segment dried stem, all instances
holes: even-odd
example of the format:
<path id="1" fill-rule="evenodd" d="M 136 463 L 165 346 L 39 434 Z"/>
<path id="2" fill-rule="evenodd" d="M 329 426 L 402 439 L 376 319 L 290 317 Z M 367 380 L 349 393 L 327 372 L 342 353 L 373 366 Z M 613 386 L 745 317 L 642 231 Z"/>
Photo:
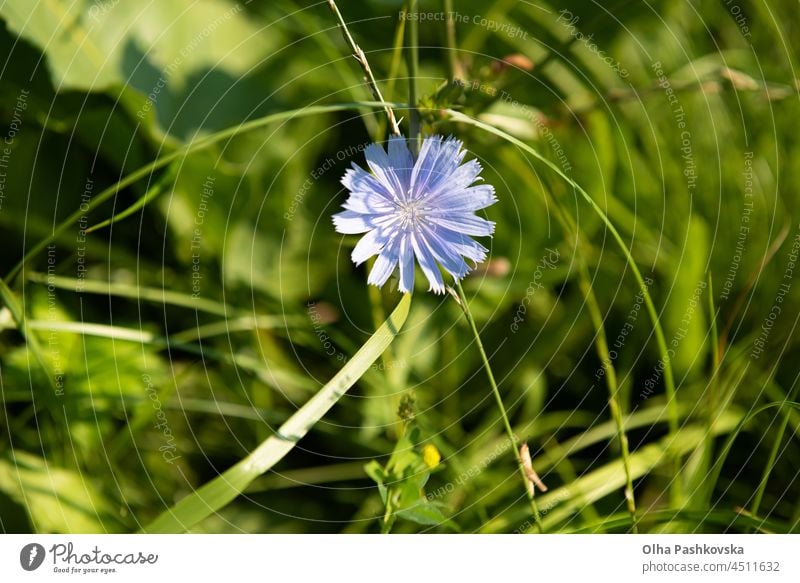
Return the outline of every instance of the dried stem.
<path id="1" fill-rule="evenodd" d="M 401 135 L 400 129 L 394 113 L 392 109 L 385 100 L 382 95 L 370 67 L 364 52 L 355 42 L 334 0 L 328 0 L 329 6 L 336 17 L 341 31 L 345 40 L 353 52 L 353 55 L 365 73 L 365 80 L 375 99 L 382 104 L 390 125 L 392 133 L 397 136 Z"/>

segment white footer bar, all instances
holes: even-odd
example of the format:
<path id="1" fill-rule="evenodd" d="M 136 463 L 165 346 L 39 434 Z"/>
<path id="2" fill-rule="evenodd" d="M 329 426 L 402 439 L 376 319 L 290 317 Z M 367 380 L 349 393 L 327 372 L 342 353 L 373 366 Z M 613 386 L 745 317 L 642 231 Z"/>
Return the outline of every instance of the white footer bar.
<path id="1" fill-rule="evenodd" d="M 364 535 L 5 535 L 0 536 L 0 581 L 13 582 L 58 580 L 123 582 L 168 581 L 170 577 L 202 577 L 203 581 L 219 580 L 232 583 L 231 577 L 254 577 L 258 581 L 323 581 L 327 583 L 383 583 L 442 580 L 559 582 L 564 581 L 669 581 L 800 582 L 800 535 L 402 535 L 388 536 Z"/>

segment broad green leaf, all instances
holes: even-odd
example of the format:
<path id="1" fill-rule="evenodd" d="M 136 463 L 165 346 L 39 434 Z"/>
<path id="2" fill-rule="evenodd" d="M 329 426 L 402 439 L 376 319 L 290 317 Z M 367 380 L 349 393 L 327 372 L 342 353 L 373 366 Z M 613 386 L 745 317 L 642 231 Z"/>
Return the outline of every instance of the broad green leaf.
<path id="1" fill-rule="evenodd" d="M 171 0 L 167 2 L 144 3 L 133 0 L 98 2 L 94 0 L 7 0 L 3 5 L 3 15 L 12 31 L 31 42 L 46 54 L 54 86 L 61 91 L 72 89 L 99 91 L 114 85 L 131 84 L 146 95 L 158 88 L 157 100 L 168 99 L 167 90 L 157 84 L 159 80 L 171 87 L 183 85 L 191 74 L 213 68 L 242 74 L 258 62 L 261 56 L 274 50 L 275 36 L 261 33 L 257 24 L 245 16 L 241 4 L 220 0 Z"/>
<path id="2" fill-rule="evenodd" d="M 112 281 L 105 281 L 90 279 L 80 279 L 32 272 L 27 274 L 29 280 L 38 283 L 45 284 L 54 288 L 72 291 L 79 290 L 83 293 L 125 298 L 141 302 L 149 302 L 166 306 L 174 306 L 222 316 L 236 316 L 245 314 L 232 306 L 205 298 L 182 293 L 169 289 L 140 286 Z"/>
<path id="3" fill-rule="evenodd" d="M 411 294 L 405 294 L 385 323 L 374 333 L 345 366 L 298 411 L 278 429 L 277 433 L 260 444 L 252 453 L 229 469 L 180 501 L 142 530 L 148 533 L 167 533 L 184 531 L 225 506 L 233 500 L 256 478 L 271 468 L 295 447 L 297 443 L 371 366 L 397 335 L 406 319 L 411 301 Z"/>
<path id="4" fill-rule="evenodd" d="M 676 373 L 682 375 L 701 370 L 706 362 L 703 346 L 707 330 L 705 310 L 707 293 L 706 270 L 709 247 L 709 232 L 705 223 L 699 216 L 695 215 L 688 220 L 682 252 L 674 269 L 675 274 L 665 312 L 665 327 L 667 331 L 671 349 L 674 350 L 673 362 Z"/>
<path id="5" fill-rule="evenodd" d="M 447 518 L 438 507 L 430 503 L 424 502 L 419 503 L 396 512 L 396 516 L 422 525 L 437 526 L 448 522 Z"/>

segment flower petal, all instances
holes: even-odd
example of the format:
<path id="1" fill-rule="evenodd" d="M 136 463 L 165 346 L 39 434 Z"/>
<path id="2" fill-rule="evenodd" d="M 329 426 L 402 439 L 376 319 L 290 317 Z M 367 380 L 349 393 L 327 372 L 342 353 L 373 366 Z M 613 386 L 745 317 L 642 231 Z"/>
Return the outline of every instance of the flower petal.
<path id="1" fill-rule="evenodd" d="M 387 237 L 382 229 L 373 229 L 361 238 L 354 248 L 351 254 L 352 261 L 357 265 L 359 265 L 371 257 L 381 252 L 386 244 Z"/>
<path id="2" fill-rule="evenodd" d="M 380 287 L 386 282 L 393 272 L 398 262 L 399 254 L 399 236 L 395 236 L 392 240 L 387 243 L 384 248 L 378 256 L 370 273 L 368 279 L 368 283 Z"/>
<path id="3" fill-rule="evenodd" d="M 390 190 L 379 181 L 372 175 L 356 164 L 352 162 L 352 167 L 346 171 L 341 180 L 342 185 L 352 194 L 359 193 L 367 195 L 373 194 L 383 197 L 388 202 L 392 203 L 395 199 Z"/>
<path id="4" fill-rule="evenodd" d="M 444 209 L 447 213 L 454 212 L 473 212 L 487 207 L 497 202 L 494 187 L 486 184 L 482 184 L 468 188 L 448 190 L 444 191 L 431 202 L 439 209 Z"/>
<path id="5" fill-rule="evenodd" d="M 416 235 L 412 233 L 410 236 L 414 252 L 422 270 L 428 280 L 430 285 L 429 290 L 438 293 L 445 293 L 445 288 L 442 276 L 433 256 L 426 246 L 419 241 Z"/>
<path id="6" fill-rule="evenodd" d="M 402 235 L 400 243 L 399 258 L 400 276 L 399 291 L 410 294 L 413 290 L 415 274 L 414 273 L 414 252 L 409 235 Z"/>
<path id="7" fill-rule="evenodd" d="M 410 189 L 412 171 L 414 167 L 414 161 L 405 137 L 401 136 L 391 136 L 389 140 L 388 152 L 389 162 L 399 180 L 403 191 L 403 195 L 406 195 Z"/>
<path id="8" fill-rule="evenodd" d="M 473 213 L 497 202 L 493 186 L 481 184 L 473 185 L 479 178 L 481 166 L 477 159 L 462 163 L 466 154 L 461 141 L 451 137 L 432 136 L 425 139 L 415 161 L 404 137 L 392 136 L 386 149 L 373 143 L 364 150 L 370 173 L 353 164 L 341 181 L 351 193 L 343 206 L 345 210 L 333 216 L 334 224 L 339 232 L 350 234 L 365 233 L 352 252 L 352 260 L 358 265 L 373 256 L 378 256 L 368 278 L 370 284 L 382 286 L 399 266 L 399 291 L 406 293 L 413 291 L 415 276 L 415 261 L 419 263 L 432 291 L 445 292 L 444 271 L 459 280 L 472 269 L 466 260 L 480 262 L 486 259 L 488 250 L 470 236 L 487 236 L 494 232 L 495 224 Z"/>
<path id="9" fill-rule="evenodd" d="M 411 194 L 413 198 L 422 198 L 425 194 L 427 185 L 430 180 L 432 174 L 435 170 L 435 165 L 438 155 L 441 140 L 441 136 L 432 136 L 424 140 L 412 172 L 411 181 Z"/>
<path id="10" fill-rule="evenodd" d="M 380 183 L 390 192 L 392 200 L 405 200 L 406 191 L 391 164 L 390 159 L 383 147 L 376 143 L 373 143 L 366 147 L 364 151 L 367 163 L 371 171 Z"/>
<path id="11" fill-rule="evenodd" d="M 440 182 L 435 189 L 429 192 L 430 199 L 438 199 L 439 195 L 446 194 L 452 191 L 465 189 L 478 179 L 482 169 L 480 163 L 475 158 L 453 169 L 445 181 Z"/>
<path id="12" fill-rule="evenodd" d="M 466 235 L 481 236 L 487 236 L 492 235 L 494 231 L 495 223 L 469 213 L 447 213 L 443 212 L 440 214 L 426 214 L 426 220 L 449 229 Z"/>
<path id="13" fill-rule="evenodd" d="M 448 243 L 440 237 L 431 229 L 424 228 L 424 235 L 422 239 L 442 267 L 456 279 L 462 279 L 470 270 L 470 268 L 459 254 Z"/>
<path id="14" fill-rule="evenodd" d="M 376 226 L 374 222 L 376 215 L 372 215 L 355 212 L 350 210 L 348 210 L 335 214 L 332 218 L 337 232 L 344 234 L 359 234 L 368 231 Z"/>
<path id="15" fill-rule="evenodd" d="M 352 211 L 365 214 L 384 214 L 394 212 L 397 208 L 395 204 L 389 202 L 381 196 L 370 193 L 364 193 L 358 192 L 351 194 L 342 206 L 346 209 Z"/>
<path id="16" fill-rule="evenodd" d="M 457 253 L 477 263 L 485 261 L 488 251 L 488 249 L 468 236 L 439 226 L 431 226 L 430 228 L 434 229 L 435 233 L 443 240 Z"/>

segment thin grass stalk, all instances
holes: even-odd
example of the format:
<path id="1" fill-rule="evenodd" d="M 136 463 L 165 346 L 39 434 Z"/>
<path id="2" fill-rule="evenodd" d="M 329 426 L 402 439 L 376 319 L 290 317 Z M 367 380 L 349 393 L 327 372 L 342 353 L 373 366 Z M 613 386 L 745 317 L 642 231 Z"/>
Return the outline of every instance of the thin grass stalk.
<path id="1" fill-rule="evenodd" d="M 519 450 L 519 443 L 514 434 L 490 364 L 479 334 L 476 323 L 469 308 L 468 302 L 461 283 L 457 281 L 456 286 L 460 305 L 464 313 L 479 351 L 492 391 L 498 407 L 507 437 L 512 445 L 525 492 L 529 500 L 539 534 L 544 532 L 541 517 L 533 492 L 529 486 L 529 482 Z"/>

